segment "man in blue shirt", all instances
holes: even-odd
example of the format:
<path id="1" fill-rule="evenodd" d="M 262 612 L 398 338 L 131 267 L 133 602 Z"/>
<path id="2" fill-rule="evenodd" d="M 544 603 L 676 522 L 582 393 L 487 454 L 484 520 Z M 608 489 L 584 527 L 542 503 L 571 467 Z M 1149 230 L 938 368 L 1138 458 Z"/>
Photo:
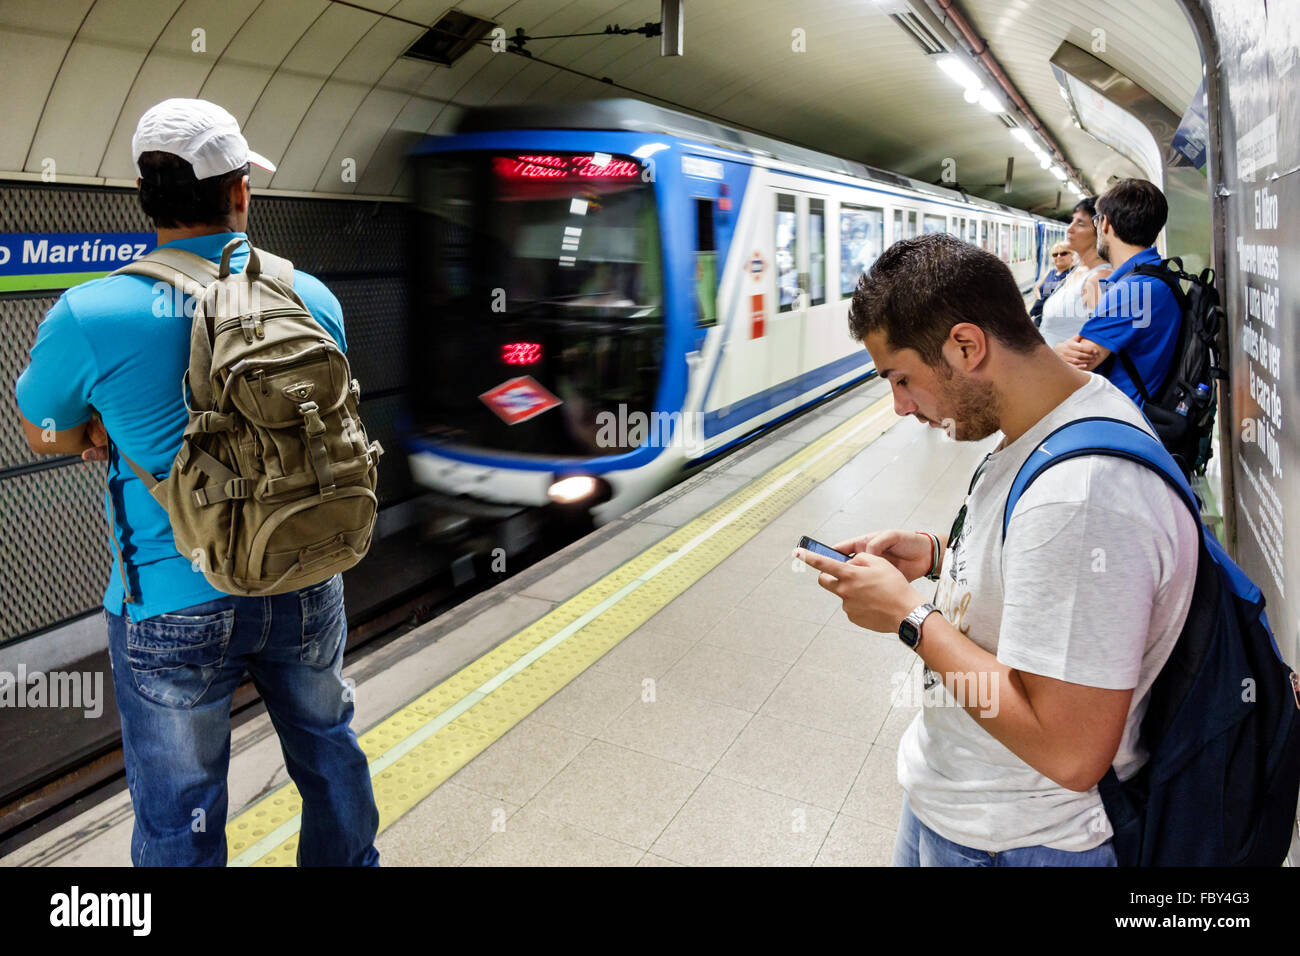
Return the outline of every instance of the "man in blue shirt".
<path id="1" fill-rule="evenodd" d="M 177 548 L 167 514 L 123 461 L 117 448 L 157 477 L 169 472 L 188 419 L 181 388 L 188 361 L 194 302 L 170 285 L 132 274 L 89 281 L 66 291 L 47 314 L 15 390 L 28 444 L 39 454 L 72 454 L 109 463 L 107 503 L 115 557 L 104 600 L 127 778 L 136 814 L 131 856 L 136 865 L 225 865 L 230 699 L 246 672 L 252 675 L 281 738 L 287 768 L 304 799 L 298 861 L 308 865 L 375 865 L 379 856 L 373 845 L 378 822 L 367 762 L 351 729 L 352 694 L 340 675 L 347 628 L 341 575 L 301 590 L 268 597 L 236 597 L 217 591 Z M 219 262 L 224 245 L 247 230 L 250 162 L 273 171 L 274 165 L 250 150 L 233 116 L 203 100 L 168 99 L 143 114 L 132 141 L 142 208 L 156 226 L 158 244 Z M 339 302 L 318 279 L 295 270 L 293 288 L 342 350 L 346 345 Z M 242 272 L 250 255 L 245 244 L 231 257 L 232 272 Z"/>
<path id="2" fill-rule="evenodd" d="M 1117 356 L 1121 349 L 1132 361 L 1148 395 L 1155 395 L 1165 382 L 1174 359 L 1183 314 L 1171 289 L 1160 278 L 1132 274 L 1136 265 L 1159 265 L 1162 260 L 1153 243 L 1167 220 L 1168 208 L 1165 197 L 1154 184 L 1137 178 L 1115 182 L 1096 202 L 1097 251 L 1115 268 L 1108 279 L 1101 281 L 1102 294 L 1092 316 L 1072 340 L 1062 344 L 1058 351 L 1069 363 L 1088 370 L 1097 369 L 1141 407 L 1141 391 Z"/>

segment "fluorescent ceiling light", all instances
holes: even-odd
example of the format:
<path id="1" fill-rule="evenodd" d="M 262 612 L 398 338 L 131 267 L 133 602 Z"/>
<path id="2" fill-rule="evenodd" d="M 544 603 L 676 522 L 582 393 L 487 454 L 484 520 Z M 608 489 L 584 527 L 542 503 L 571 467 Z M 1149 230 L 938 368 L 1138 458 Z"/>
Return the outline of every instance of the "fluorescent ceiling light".
<path id="1" fill-rule="evenodd" d="M 943 54 L 936 58 L 937 65 L 956 83 L 966 89 L 973 87 L 983 87 L 979 77 L 958 57 L 952 54 Z"/>
<path id="2" fill-rule="evenodd" d="M 1052 175 L 1059 180 L 1064 181 L 1067 179 L 1067 174 L 1059 165 L 1052 165 L 1049 170 Z"/>
<path id="3" fill-rule="evenodd" d="M 1005 112 L 1003 105 L 995 95 L 987 90 L 982 90 L 978 98 L 978 103 L 986 110 L 993 113 L 998 113 Z"/>
<path id="4" fill-rule="evenodd" d="M 1025 129 L 1021 127 L 1016 127 L 1009 131 L 1012 136 L 1026 146 L 1031 148 L 1034 146 L 1032 138 L 1029 132 Z"/>

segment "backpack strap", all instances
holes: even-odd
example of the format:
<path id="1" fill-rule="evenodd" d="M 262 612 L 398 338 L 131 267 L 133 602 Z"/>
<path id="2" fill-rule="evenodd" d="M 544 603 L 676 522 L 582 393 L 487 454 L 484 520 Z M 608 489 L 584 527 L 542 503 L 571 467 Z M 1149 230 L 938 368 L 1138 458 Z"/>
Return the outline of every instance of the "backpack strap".
<path id="1" fill-rule="evenodd" d="M 235 237 L 224 246 L 216 277 L 225 278 L 230 275 L 230 260 L 233 253 L 242 245 L 247 244 L 249 249 L 249 257 L 243 274 L 252 279 L 263 278 L 277 281 L 292 289 L 294 272 L 292 263 L 288 260 L 256 247 L 245 237 Z"/>
<path id="2" fill-rule="evenodd" d="M 1120 349 L 1115 355 L 1137 389 L 1141 397 L 1143 406 L 1151 401 L 1151 397 L 1135 364 L 1131 357 L 1125 349 Z"/>
<path id="3" fill-rule="evenodd" d="M 139 603 L 131 591 L 125 562 L 117 536 L 116 508 L 107 468 L 105 474 L 105 492 L 108 510 L 107 517 L 109 538 L 113 548 L 123 586 L 124 599 L 127 604 Z M 158 484 L 157 480 L 139 465 L 128 457 L 112 439 L 105 430 L 110 458 L 114 450 L 120 459 L 125 462 L 150 491 Z M 92 419 L 103 427 L 102 419 L 97 410 L 92 410 Z"/>
<path id="4" fill-rule="evenodd" d="M 1123 458 L 1139 463 L 1160 475 L 1179 495 L 1192 513 L 1203 536 L 1199 502 L 1175 460 L 1158 440 L 1136 425 L 1117 419 L 1095 417 L 1075 420 L 1058 428 L 1041 441 L 1018 471 L 1005 504 L 1002 528 L 1004 540 L 1015 505 L 1035 479 L 1049 467 L 1070 459 L 1092 455 L 1104 455 Z"/>
<path id="5" fill-rule="evenodd" d="M 292 289 L 294 274 L 294 267 L 290 260 L 272 254 L 261 249 L 255 249 L 261 261 L 261 275 L 267 278 L 275 280 Z"/>
<path id="6" fill-rule="evenodd" d="M 185 294 L 199 296 L 208 285 L 218 278 L 217 265 L 193 253 L 183 250 L 164 246 L 157 248 L 140 258 L 128 263 L 114 271 L 109 275 L 131 274 L 166 282 L 179 287 Z"/>
<path id="7" fill-rule="evenodd" d="M 1193 279 L 1183 272 L 1181 258 L 1174 257 L 1155 264 L 1141 264 L 1134 267 L 1129 274 L 1152 277 L 1162 281 L 1171 291 L 1179 308 L 1180 326 L 1178 342 L 1181 346 L 1184 331 L 1182 317 L 1186 309 L 1186 294 L 1182 288 L 1180 281 L 1184 278 Z M 1153 398 L 1146 388 L 1134 362 L 1125 349 L 1121 349 L 1114 354 L 1137 389 L 1145 405 Z M 1181 355 L 1181 347 L 1177 352 Z"/>
<path id="8" fill-rule="evenodd" d="M 1057 429 L 1040 442 L 1017 473 L 1005 506 L 1002 527 L 1004 540 L 1015 505 L 1032 482 L 1049 467 L 1074 458 L 1092 455 L 1105 455 L 1123 458 L 1136 462 L 1159 474 L 1179 495 L 1191 511 L 1198 530 L 1200 555 L 1205 555 L 1207 541 L 1198 501 L 1187 480 L 1173 458 L 1158 440 L 1136 425 L 1117 419 L 1097 417 L 1075 420 Z M 1112 825 L 1117 833 L 1134 812 L 1123 792 L 1112 765 L 1097 784 L 1108 815 L 1112 816 Z"/>

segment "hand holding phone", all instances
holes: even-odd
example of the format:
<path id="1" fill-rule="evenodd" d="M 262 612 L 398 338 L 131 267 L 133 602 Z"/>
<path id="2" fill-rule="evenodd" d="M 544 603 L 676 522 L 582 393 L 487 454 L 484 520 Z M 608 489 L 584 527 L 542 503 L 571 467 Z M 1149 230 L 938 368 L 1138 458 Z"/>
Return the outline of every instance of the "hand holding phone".
<path id="1" fill-rule="evenodd" d="M 805 535 L 800 538 L 798 548 L 838 561 L 847 562 L 854 556 L 851 552 L 847 554 L 839 550 L 832 548 Z"/>
<path id="2" fill-rule="evenodd" d="M 896 567 L 910 581 L 920 578 L 929 570 L 932 557 L 932 543 L 928 535 L 908 530 L 891 529 L 866 534 L 850 542 L 844 542 L 837 546 L 841 550 L 847 547 L 854 551 L 883 557 Z"/>

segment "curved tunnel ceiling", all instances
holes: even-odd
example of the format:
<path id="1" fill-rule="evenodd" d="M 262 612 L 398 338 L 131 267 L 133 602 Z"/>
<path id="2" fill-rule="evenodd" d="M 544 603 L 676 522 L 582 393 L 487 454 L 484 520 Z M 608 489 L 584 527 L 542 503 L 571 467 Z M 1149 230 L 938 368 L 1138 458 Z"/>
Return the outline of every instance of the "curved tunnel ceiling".
<path id="1" fill-rule="evenodd" d="M 411 43 L 450 8 L 440 0 L 359 0 L 12 0 L 0 6 L 0 102 L 6 114 L 0 143 L 0 178 L 37 178 L 52 160 L 59 181 L 135 184 L 128 144 L 137 119 L 150 104 L 169 96 L 201 97 L 221 103 L 239 119 L 252 146 L 278 163 L 276 174 L 253 170 L 253 186 L 278 191 L 386 196 L 405 195 L 403 150 L 419 134 L 448 132 L 465 106 L 635 95 L 922 179 L 938 181 L 945 158 L 955 160 L 958 182 L 969 191 L 1017 206 L 1049 211 L 1057 205 L 1058 184 L 1016 145 L 997 116 L 964 102 L 960 91 L 873 0 L 686 0 L 685 57 L 661 58 L 658 41 L 635 36 L 532 41 L 533 60 L 480 45 L 448 68 L 401 56 Z M 1130 163 L 1073 126 L 1047 60 L 1063 40 L 1093 50 L 1100 35 L 1106 48 L 1095 54 L 1148 90 L 1181 116 L 1202 77 L 1196 41 L 1176 0 L 960 0 L 961 7 L 1018 88 L 1091 187 L 1103 188 L 1109 176 L 1136 174 Z M 600 31 L 608 23 L 634 26 L 659 19 L 659 0 L 519 0 L 513 3 L 464 0 L 455 8 L 535 35 Z M 1016 156 L 1012 193 L 1001 189 L 1007 157 Z M 806 52 L 793 52 L 795 30 L 803 30 Z M 355 182 L 343 177 L 344 160 L 355 162 Z"/>

